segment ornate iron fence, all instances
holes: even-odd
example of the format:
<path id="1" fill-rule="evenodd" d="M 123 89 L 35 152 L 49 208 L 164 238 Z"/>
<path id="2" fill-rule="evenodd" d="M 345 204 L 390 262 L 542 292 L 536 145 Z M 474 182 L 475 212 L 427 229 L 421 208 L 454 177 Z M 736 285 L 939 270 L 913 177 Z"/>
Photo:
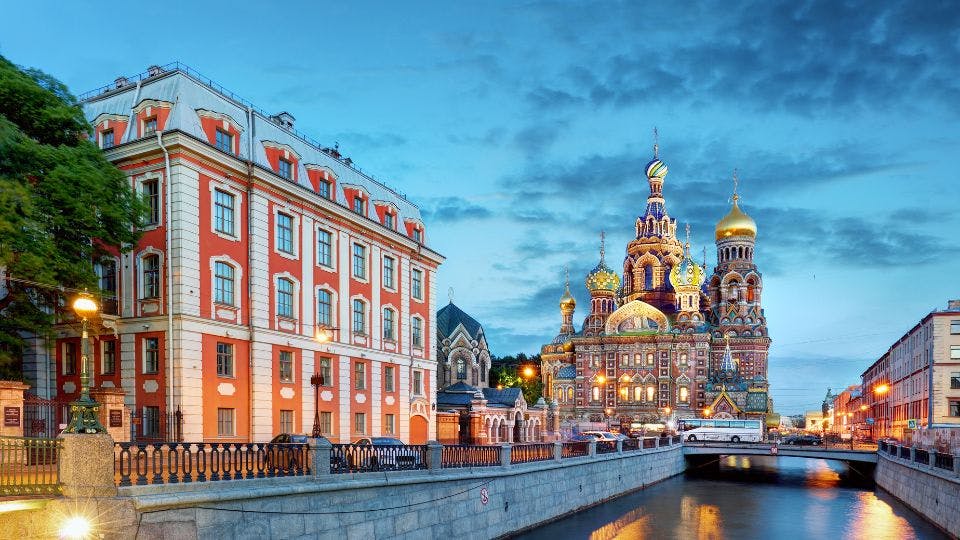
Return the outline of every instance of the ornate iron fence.
<path id="1" fill-rule="evenodd" d="M 442 448 L 442 468 L 482 467 L 485 466 L 496 466 L 501 464 L 500 450 L 501 446 L 467 445 L 449 445 Z"/>
<path id="2" fill-rule="evenodd" d="M 48 438 L 14 437 L 0 437 L 0 496 L 48 495 L 59 494 L 61 490 L 58 465 L 57 464 L 61 446 L 59 440 Z"/>
<path id="3" fill-rule="evenodd" d="M 511 464 L 550 460 L 554 459 L 554 447 L 553 443 L 539 443 L 535 444 L 518 444 L 513 446 L 511 450 Z"/>
<path id="4" fill-rule="evenodd" d="M 579 441 L 575 442 L 564 442 L 562 448 L 562 458 L 566 458 L 583 456 L 587 456 L 589 453 L 589 442 L 585 441 Z"/>
<path id="5" fill-rule="evenodd" d="M 331 461 L 330 465 L 332 473 L 367 472 L 390 470 L 414 470 L 427 468 L 427 445 L 382 446 L 349 444 L 333 444 L 331 451 Z"/>
<path id="6" fill-rule="evenodd" d="M 307 444 L 245 443 L 188 443 L 169 442 L 165 443 L 115 443 L 115 477 L 118 486 L 197 482 L 289 476 L 302 476 L 311 474 L 310 452 Z"/>
<path id="7" fill-rule="evenodd" d="M 46 438 L 55 438 L 62 430 L 61 425 L 65 427 L 69 420 L 69 401 L 62 399 L 46 399 L 27 392 L 24 397 L 23 424 L 23 433 L 25 437 Z"/>
<path id="8" fill-rule="evenodd" d="M 937 452 L 935 453 L 934 464 L 936 468 L 952 471 L 954 467 L 954 456 L 951 454 Z"/>

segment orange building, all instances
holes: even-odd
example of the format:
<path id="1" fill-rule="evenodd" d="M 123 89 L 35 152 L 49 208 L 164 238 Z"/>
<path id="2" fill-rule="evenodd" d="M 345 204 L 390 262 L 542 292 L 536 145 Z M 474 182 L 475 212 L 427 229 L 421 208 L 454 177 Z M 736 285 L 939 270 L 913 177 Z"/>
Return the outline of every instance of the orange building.
<path id="1" fill-rule="evenodd" d="M 294 130 L 294 118 L 288 113 L 269 115 L 178 63 L 126 79 L 82 97 L 83 109 L 94 128 L 94 139 L 151 207 L 141 241 L 130 250 L 96 262 L 106 313 L 118 316 L 115 333 L 94 338 L 94 384 L 124 388 L 126 405 L 134 412 L 134 438 L 169 438 L 168 417 L 180 410 L 183 440 L 264 441 L 279 433 L 311 433 L 315 417 L 320 431 L 336 443 L 372 435 L 392 435 L 416 444 L 436 436 L 432 412 L 436 378 L 435 275 L 444 258 L 429 247 L 418 208 L 397 192 L 359 171 L 337 148 L 323 147 Z M 78 339 L 67 324 L 53 348 L 39 347 L 25 364 L 36 389 L 66 399 L 76 397 L 79 388 Z"/>

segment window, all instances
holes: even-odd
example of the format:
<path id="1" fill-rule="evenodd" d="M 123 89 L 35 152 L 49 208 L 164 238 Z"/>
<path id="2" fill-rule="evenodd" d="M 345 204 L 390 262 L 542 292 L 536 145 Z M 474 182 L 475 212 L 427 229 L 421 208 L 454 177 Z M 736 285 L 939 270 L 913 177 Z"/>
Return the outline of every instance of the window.
<path id="1" fill-rule="evenodd" d="M 329 290 L 319 289 L 317 296 L 317 325 L 328 326 L 328 327 L 332 325 L 332 296 Z"/>
<path id="2" fill-rule="evenodd" d="M 234 377 L 234 349 L 233 344 L 218 342 L 216 346 L 217 356 L 217 375 L 223 377 Z"/>
<path id="3" fill-rule="evenodd" d="M 411 290 L 412 297 L 418 300 L 423 300 L 423 294 L 422 287 L 423 271 L 415 269 L 412 271 Z"/>
<path id="4" fill-rule="evenodd" d="M 353 302 L 353 333 L 360 335 L 366 335 L 365 318 L 365 304 L 362 300 L 356 299 Z"/>
<path id="5" fill-rule="evenodd" d="M 293 363 L 293 353 L 289 351 L 279 351 L 279 379 L 281 383 L 290 383 L 294 382 Z"/>
<path id="6" fill-rule="evenodd" d="M 600 388 L 595 386 L 593 387 L 592 388 L 592 400 L 595 401 L 599 401 L 600 399 Z"/>
<path id="7" fill-rule="evenodd" d="M 232 306 L 234 305 L 234 278 L 235 270 L 232 266 L 224 262 L 216 261 L 214 267 L 214 301 L 217 303 Z"/>
<path id="8" fill-rule="evenodd" d="M 423 323 L 421 318 L 415 317 L 411 320 L 412 326 L 412 342 L 414 347 L 423 347 L 422 325 Z"/>
<path id="9" fill-rule="evenodd" d="M 384 419 L 383 434 L 387 435 L 391 435 L 395 434 L 395 414 L 386 414 Z"/>
<path id="10" fill-rule="evenodd" d="M 68 342 L 63 345 L 63 354 L 62 369 L 63 375 L 72 375 L 76 374 L 76 366 L 77 362 L 76 351 L 76 343 Z"/>
<path id="11" fill-rule="evenodd" d="M 384 225 L 391 230 L 395 229 L 395 216 L 391 213 L 386 213 L 384 216 Z"/>
<path id="12" fill-rule="evenodd" d="M 420 370 L 413 370 L 413 395 L 423 395 L 423 372 Z"/>
<path id="13" fill-rule="evenodd" d="M 960 389 L 960 372 L 952 372 L 950 382 L 950 389 Z"/>
<path id="14" fill-rule="evenodd" d="M 106 296 L 110 296 L 112 301 L 116 302 L 117 285 L 116 278 L 116 261 L 112 259 L 103 259 L 98 262 L 97 269 L 99 284 L 99 288 L 104 292 Z"/>
<path id="15" fill-rule="evenodd" d="M 362 362 L 355 362 L 354 384 L 355 390 L 365 390 L 365 364 Z"/>
<path id="16" fill-rule="evenodd" d="M 157 131 L 157 117 L 151 117 L 144 120 L 144 128 L 143 132 L 144 136 L 147 136 L 153 134 Z"/>
<path id="17" fill-rule="evenodd" d="M 104 130 L 101 135 L 101 148 L 106 149 L 114 146 L 114 131 L 111 129 L 107 130 Z"/>
<path id="18" fill-rule="evenodd" d="M 281 433 L 294 433 L 294 412 L 291 410 L 280 410 L 280 427 Z"/>
<path id="19" fill-rule="evenodd" d="M 386 366 L 384 373 L 384 392 L 395 392 L 395 372 L 394 367 L 390 366 Z"/>
<path id="20" fill-rule="evenodd" d="M 152 337 L 143 339 L 143 351 L 144 355 L 143 360 L 143 374 L 157 374 L 159 371 L 159 338 L 155 337 Z"/>
<path id="21" fill-rule="evenodd" d="M 235 198 L 233 194 L 215 188 L 214 193 L 214 225 L 215 231 L 226 234 L 231 236 L 235 236 Z"/>
<path id="22" fill-rule="evenodd" d="M 681 387 L 679 391 L 679 401 L 684 403 L 688 402 L 689 396 L 689 391 L 687 387 Z"/>
<path id="23" fill-rule="evenodd" d="M 319 362 L 319 366 L 320 384 L 323 386 L 332 386 L 333 380 L 332 382 L 331 359 L 327 357 L 322 357 Z"/>
<path id="24" fill-rule="evenodd" d="M 160 410 L 158 406 L 145 406 L 143 409 L 143 424 L 142 433 L 144 437 L 157 438 L 160 434 Z"/>
<path id="25" fill-rule="evenodd" d="M 952 320 L 950 324 L 951 332 L 951 334 L 955 335 L 960 334 L 960 320 Z"/>
<path id="26" fill-rule="evenodd" d="M 365 413 L 354 413 L 354 432 L 358 434 L 366 434 L 366 426 Z"/>
<path id="27" fill-rule="evenodd" d="M 648 386 L 646 390 L 646 397 L 648 402 L 653 402 L 655 399 L 656 395 L 656 391 L 655 387 L 651 386 Z"/>
<path id="28" fill-rule="evenodd" d="M 277 213 L 276 244 L 276 249 L 282 252 L 290 254 L 294 254 L 293 241 L 293 220 L 292 216 L 282 213 Z"/>
<path id="29" fill-rule="evenodd" d="M 293 301 L 293 296 L 294 286 L 291 280 L 284 278 L 278 279 L 277 296 L 277 316 L 288 318 L 294 318 Z"/>
<path id="30" fill-rule="evenodd" d="M 278 163 L 278 175 L 285 179 L 292 180 L 292 163 L 284 158 L 279 158 Z"/>
<path id="31" fill-rule="evenodd" d="M 422 233 L 420 229 L 413 229 L 413 237 L 414 241 L 418 243 L 422 243 Z"/>
<path id="32" fill-rule="evenodd" d="M 360 279 L 366 279 L 366 247 L 360 244 L 354 244 L 353 249 L 353 276 Z"/>
<path id="33" fill-rule="evenodd" d="M 643 390 L 641 386 L 637 386 L 635 387 L 634 388 L 634 401 L 639 402 L 643 401 Z"/>
<path id="34" fill-rule="evenodd" d="M 383 312 L 383 338 L 386 340 L 395 340 L 395 332 L 394 327 L 395 317 L 395 313 L 392 309 L 386 308 Z"/>
<path id="35" fill-rule="evenodd" d="M 950 354 L 950 358 L 953 359 L 960 359 L 960 345 L 951 345 Z"/>
<path id="36" fill-rule="evenodd" d="M 320 430 L 322 434 L 332 434 L 332 412 L 320 412 Z"/>
<path id="37" fill-rule="evenodd" d="M 395 260 L 390 257 L 384 257 L 383 266 L 383 281 L 384 287 L 391 289 L 395 289 L 394 276 Z"/>
<path id="38" fill-rule="evenodd" d="M 320 229 L 318 232 L 318 239 L 317 258 L 318 264 L 323 265 L 328 267 L 332 267 L 332 233 L 328 231 Z"/>
<path id="39" fill-rule="evenodd" d="M 462 380 L 466 379 L 466 362 L 463 356 L 458 356 L 455 363 L 456 367 L 456 376 L 458 380 Z"/>
<path id="40" fill-rule="evenodd" d="M 114 374 L 116 369 L 116 341 L 104 341 L 102 344 L 101 374 Z"/>
<path id="41" fill-rule="evenodd" d="M 149 226 L 158 225 L 160 221 L 160 201 L 159 180 L 156 178 L 142 181 L 142 196 L 148 209 L 144 224 Z"/>
<path id="42" fill-rule="evenodd" d="M 362 197 L 358 195 L 354 197 L 353 202 L 353 210 L 354 212 L 362 215 L 365 214 L 364 209 L 364 201 Z"/>
<path id="43" fill-rule="evenodd" d="M 331 199 L 331 182 L 324 180 L 320 180 L 318 186 L 318 191 L 319 195 L 327 199 Z"/>
<path id="44" fill-rule="evenodd" d="M 215 143 L 216 148 L 228 153 L 234 154 L 233 135 L 219 128 L 216 130 Z"/>
<path id="45" fill-rule="evenodd" d="M 230 437 L 235 436 L 235 424 L 234 420 L 235 414 L 235 409 L 231 408 L 218 408 L 217 422 L 218 430 L 218 436 L 223 437 Z"/>

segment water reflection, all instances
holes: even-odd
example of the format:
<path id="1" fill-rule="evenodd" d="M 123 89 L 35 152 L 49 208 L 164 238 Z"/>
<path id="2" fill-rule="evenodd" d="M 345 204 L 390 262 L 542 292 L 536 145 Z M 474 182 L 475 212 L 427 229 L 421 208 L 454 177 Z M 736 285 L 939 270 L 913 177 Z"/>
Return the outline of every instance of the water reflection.
<path id="1" fill-rule="evenodd" d="M 871 480 L 849 470 L 843 463 L 799 458 L 758 456 L 744 457 L 727 456 L 712 465 L 691 471 L 684 477 L 674 478 L 522 535 L 517 538 L 553 540 L 572 538 L 613 539 L 675 538 L 696 540 L 774 538 L 832 538 L 881 540 L 885 539 L 946 538 L 943 534 L 916 514 L 889 496 L 875 493 Z"/>

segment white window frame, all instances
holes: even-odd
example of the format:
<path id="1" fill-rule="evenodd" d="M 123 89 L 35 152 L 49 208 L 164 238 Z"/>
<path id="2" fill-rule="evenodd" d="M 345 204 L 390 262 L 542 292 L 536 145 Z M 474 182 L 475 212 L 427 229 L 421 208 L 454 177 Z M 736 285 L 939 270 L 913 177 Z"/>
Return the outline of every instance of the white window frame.
<path id="1" fill-rule="evenodd" d="M 398 260 L 396 256 L 384 254 L 381 261 L 381 280 L 383 284 L 383 288 L 390 291 L 395 292 L 397 291 L 398 272 Z M 386 281 L 386 276 L 387 260 L 392 261 L 391 274 L 392 285 L 388 285 Z"/>
<path id="2" fill-rule="evenodd" d="M 162 226 L 165 220 L 164 217 L 165 213 L 164 182 L 162 175 L 158 172 L 153 172 L 137 177 L 135 181 L 135 190 L 142 201 L 146 195 L 145 184 L 153 181 L 157 181 L 158 197 L 158 218 L 156 223 L 150 224 L 145 224 L 138 230 L 143 231 L 148 231 L 156 229 Z"/>
<path id="3" fill-rule="evenodd" d="M 371 252 L 370 245 L 356 240 L 351 241 L 350 250 L 349 270 L 351 279 L 355 280 L 362 283 L 368 283 L 370 278 Z M 356 246 L 361 246 L 364 251 L 364 276 L 362 277 L 355 276 L 355 261 L 354 263 L 355 253 L 354 251 Z"/>
<path id="4" fill-rule="evenodd" d="M 336 290 L 330 285 L 325 283 L 315 287 L 314 296 L 315 320 L 317 325 L 321 325 L 319 314 L 319 302 L 320 292 L 324 291 L 330 294 L 330 322 L 325 325 L 333 328 L 337 327 L 338 296 Z"/>
<path id="5" fill-rule="evenodd" d="M 163 299 L 165 290 L 164 287 L 164 253 L 152 247 L 148 247 L 137 255 L 137 301 L 159 301 Z M 145 286 L 144 259 L 152 255 L 158 256 L 158 280 L 159 294 L 155 297 L 145 298 Z"/>
<path id="6" fill-rule="evenodd" d="M 221 378 L 236 379 L 236 368 L 237 362 L 236 351 L 237 349 L 235 344 L 231 342 L 219 340 L 215 342 L 216 366 L 215 365 L 216 373 L 216 377 Z M 220 355 L 219 348 L 221 344 L 226 345 L 230 347 L 230 356 L 231 358 L 230 373 L 226 374 L 220 374 L 220 364 L 219 359 Z"/>
<path id="7" fill-rule="evenodd" d="M 281 349 L 277 351 L 277 380 L 279 384 L 296 384 L 297 378 L 297 360 L 296 351 L 289 349 Z M 283 380 L 281 377 L 280 360 L 282 353 L 289 353 L 291 358 L 290 365 L 290 380 Z"/>
<path id="8" fill-rule="evenodd" d="M 288 272 L 274 274 L 273 281 L 273 287 L 274 295 L 272 299 L 272 304 L 271 308 L 275 322 L 278 326 L 280 318 L 286 321 L 298 321 L 302 318 L 299 317 L 300 311 L 300 283 L 298 279 Z M 279 283 L 280 279 L 286 279 L 292 282 L 293 286 L 293 310 L 292 308 L 293 317 L 280 316 L 278 311 Z"/>
<path id="9" fill-rule="evenodd" d="M 412 395 L 419 396 L 425 395 L 424 381 L 422 369 L 414 369 L 412 373 L 411 380 L 411 391 Z M 418 377 L 419 379 L 419 391 L 417 388 Z"/>
<path id="10" fill-rule="evenodd" d="M 371 308 L 372 303 L 366 298 L 361 295 L 355 295 L 350 297 L 349 312 L 350 313 L 349 326 L 350 332 L 352 336 L 368 338 L 370 337 L 371 327 L 371 319 L 370 315 L 372 307 Z M 362 334 L 355 331 L 354 319 L 355 313 L 354 302 L 358 300 L 362 301 L 364 304 L 364 330 Z"/>
<path id="11" fill-rule="evenodd" d="M 141 347 L 141 373 L 144 375 L 159 375 L 162 370 L 161 362 L 162 360 L 162 341 L 160 337 L 156 336 L 145 336 L 140 339 Z M 157 369 L 154 371 L 147 371 L 147 340 L 152 339 L 157 340 Z"/>
<path id="12" fill-rule="evenodd" d="M 291 209 L 279 204 L 273 204 L 273 218 L 271 230 L 272 246 L 273 252 L 282 257 L 292 260 L 299 260 L 300 237 L 300 233 L 299 229 L 301 216 Z M 292 253 L 285 252 L 279 249 L 278 234 L 278 228 L 279 214 L 282 213 L 291 217 L 292 233 L 291 243 Z"/>
<path id="13" fill-rule="evenodd" d="M 235 309 L 238 313 L 242 313 L 242 302 L 245 295 L 241 292 L 243 288 L 241 285 L 243 281 L 243 265 L 224 254 L 211 257 L 209 262 L 210 276 L 210 306 L 212 318 L 216 318 L 216 310 L 218 307 L 222 308 Z M 215 285 L 216 281 L 216 272 L 215 270 L 217 261 L 231 265 L 234 269 L 234 305 L 230 306 L 216 303 Z"/>
<path id="14" fill-rule="evenodd" d="M 384 341 L 396 343 L 398 340 L 399 333 L 398 322 L 399 311 L 391 304 L 386 304 L 381 306 L 381 314 L 382 318 L 381 323 L 381 330 L 382 338 Z M 386 321 L 387 317 L 386 315 L 388 311 L 392 313 L 392 337 L 387 337 L 384 333 L 386 326 Z"/>
<path id="15" fill-rule="evenodd" d="M 209 182 L 210 202 L 210 230 L 216 235 L 220 237 L 231 241 L 238 242 L 242 239 L 243 223 L 243 213 L 241 209 L 243 206 L 243 192 L 223 183 L 213 181 Z M 234 233 L 233 235 L 217 230 L 216 225 L 216 193 L 217 189 L 234 197 Z"/>
<path id="16" fill-rule="evenodd" d="M 425 322 L 423 318 L 419 315 L 412 315 L 411 318 L 411 325 L 410 342 L 412 348 L 422 350 L 424 347 L 425 338 L 424 340 Z M 420 323 L 420 342 L 418 345 L 414 340 L 416 336 L 414 329 L 414 325 L 413 320 L 418 320 Z"/>
<path id="17" fill-rule="evenodd" d="M 410 298 L 417 303 L 424 303 L 427 272 L 423 268 L 415 266 L 411 266 L 410 277 Z M 414 276 L 416 272 L 420 272 L 420 296 L 418 297 L 414 295 Z"/>
<path id="18" fill-rule="evenodd" d="M 321 225 L 315 228 L 315 242 L 316 266 L 335 272 L 337 268 L 337 247 L 338 235 L 332 227 Z M 321 232 L 326 233 L 330 235 L 330 264 L 325 264 L 320 261 L 319 253 L 320 237 Z"/>

